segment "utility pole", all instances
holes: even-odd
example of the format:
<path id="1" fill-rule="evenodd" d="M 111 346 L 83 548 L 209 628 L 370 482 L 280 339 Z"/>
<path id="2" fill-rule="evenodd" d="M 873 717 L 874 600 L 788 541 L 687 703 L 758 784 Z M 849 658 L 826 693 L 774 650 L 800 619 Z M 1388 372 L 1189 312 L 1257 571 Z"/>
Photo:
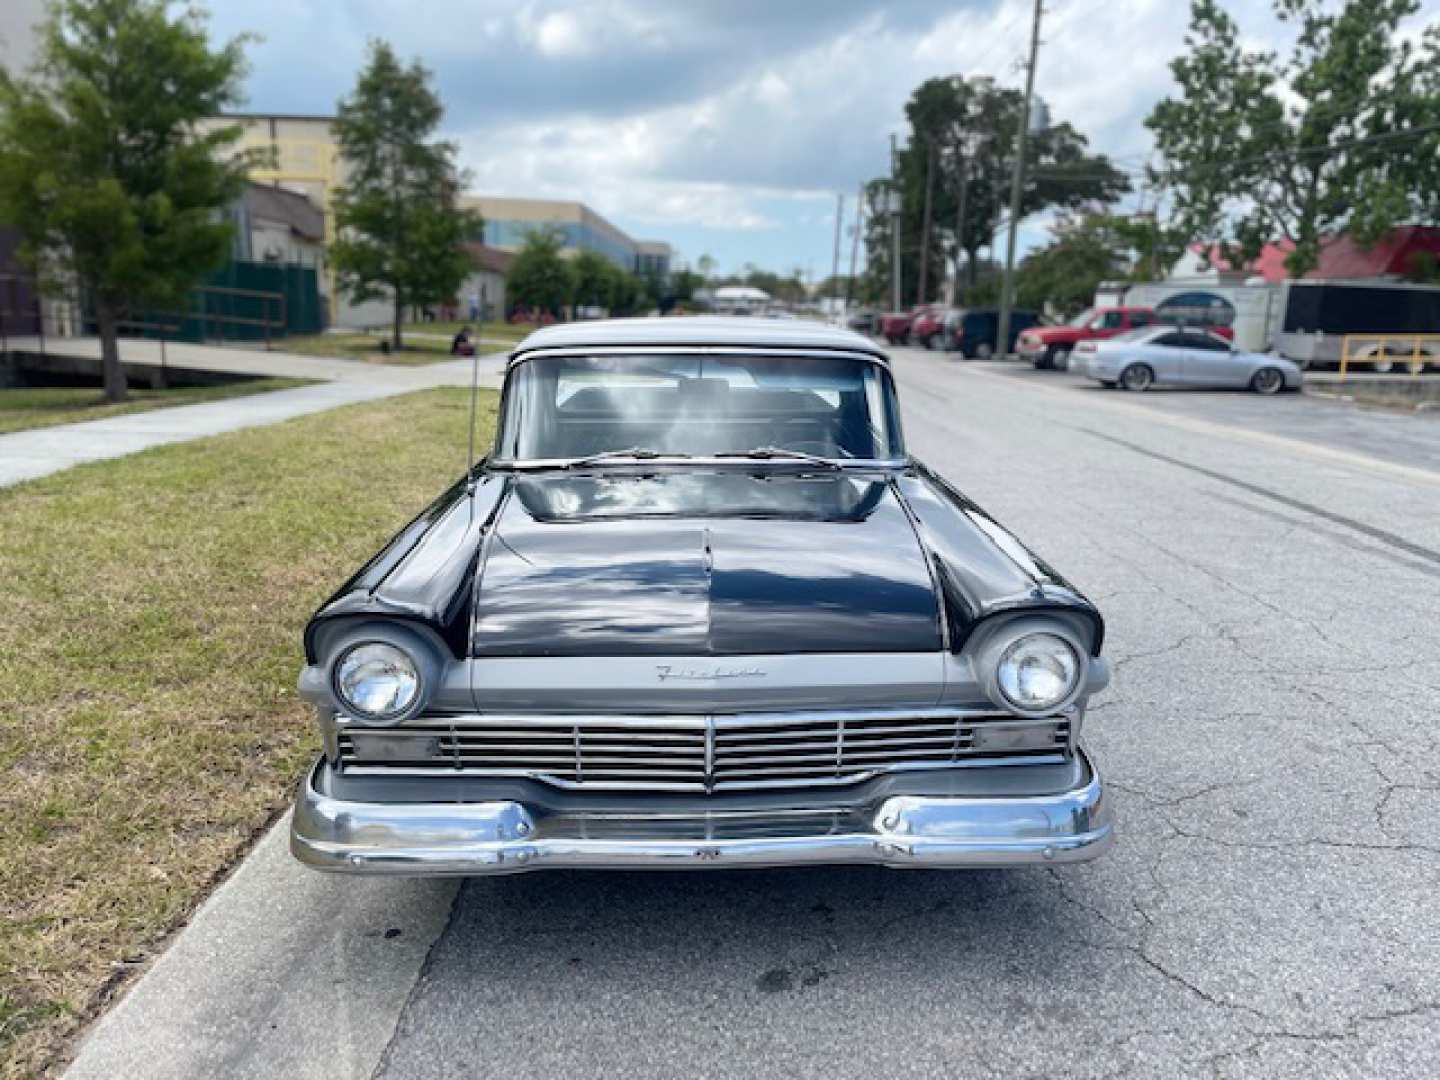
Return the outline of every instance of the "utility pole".
<path id="1" fill-rule="evenodd" d="M 935 159 L 935 146 L 933 141 L 927 137 L 926 175 L 921 236 L 920 243 L 917 304 L 925 304 L 927 297 L 929 243 L 932 225 L 933 178 Z"/>
<path id="2" fill-rule="evenodd" d="M 831 289 L 832 299 L 836 298 L 836 294 L 838 290 L 838 272 L 840 255 L 841 233 L 844 209 L 844 193 L 837 193 L 837 206 L 834 236 L 832 262 Z"/>
<path id="3" fill-rule="evenodd" d="M 896 176 L 897 155 L 896 134 L 891 132 L 891 180 L 887 194 L 887 206 L 891 218 L 893 311 L 899 313 L 902 309 L 900 256 L 901 246 L 900 231 L 902 203 Z"/>
<path id="4" fill-rule="evenodd" d="M 996 352 L 1000 355 L 1008 355 L 1013 293 L 1014 263 L 1023 187 L 1023 177 L 1028 144 L 1031 105 L 1038 54 L 1040 26 L 1043 9 L 1042 0 L 1035 0 L 1030 49 L 1017 143 L 1017 151 L 1012 174 L 1006 259 L 1002 281 L 1000 309 L 998 319 Z"/>
<path id="5" fill-rule="evenodd" d="M 1161 280 L 1161 227 L 1159 223 L 1159 209 L 1165 194 L 1165 178 L 1163 174 L 1156 178 L 1155 200 L 1152 212 L 1153 233 L 1152 260 L 1152 279 L 1156 281 Z"/>
<path id="6" fill-rule="evenodd" d="M 956 235 L 955 283 L 956 287 L 955 305 L 960 307 L 960 295 L 962 259 L 968 259 L 968 252 L 964 245 L 965 229 L 968 208 L 969 170 L 969 156 L 962 142 L 957 141 L 958 166 L 960 174 L 960 183 L 957 208 Z M 973 279 L 973 266 L 966 266 L 969 271 L 967 278 Z"/>
<path id="7" fill-rule="evenodd" d="M 845 298 L 847 312 L 852 302 L 856 277 L 858 250 L 861 233 L 863 229 L 865 212 L 865 202 L 864 198 L 865 186 L 862 182 L 857 193 L 855 222 L 853 227 L 852 246 Z"/>

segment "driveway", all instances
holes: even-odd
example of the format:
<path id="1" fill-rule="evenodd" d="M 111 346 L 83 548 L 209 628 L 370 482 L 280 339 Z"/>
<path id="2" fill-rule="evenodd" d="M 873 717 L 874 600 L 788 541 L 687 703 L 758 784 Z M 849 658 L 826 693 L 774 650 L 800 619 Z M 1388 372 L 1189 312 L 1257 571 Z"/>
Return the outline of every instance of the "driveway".
<path id="1" fill-rule="evenodd" d="M 563 873 L 449 883 L 328 879 L 300 870 L 275 832 L 84 1045 L 72 1076 L 686 1077 L 1432 1077 L 1440 1073 L 1440 847 L 1432 824 L 1440 788 L 1434 716 L 1440 669 L 1434 618 L 1440 570 L 1440 456 L 1384 461 L 1368 452 L 1382 429 L 1419 448 L 1440 445 L 1434 419 L 1353 413 L 1354 437 L 1321 442 L 1292 436 L 1263 416 L 1237 427 L 1226 395 L 1196 395 L 1175 408 L 1147 397 L 1097 393 L 898 349 L 897 365 L 910 447 L 1007 523 L 1103 606 L 1115 683 L 1091 709 L 1085 737 L 1111 786 L 1120 839 L 1101 862 L 1067 868 L 961 873 L 837 869 L 658 875 Z"/>

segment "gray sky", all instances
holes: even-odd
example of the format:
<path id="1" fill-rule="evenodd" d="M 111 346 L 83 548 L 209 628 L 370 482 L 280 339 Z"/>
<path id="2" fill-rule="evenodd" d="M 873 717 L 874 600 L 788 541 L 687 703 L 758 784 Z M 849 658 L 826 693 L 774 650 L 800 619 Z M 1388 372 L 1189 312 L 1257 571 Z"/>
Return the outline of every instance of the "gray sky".
<path id="1" fill-rule="evenodd" d="M 748 261 L 783 272 L 798 266 L 819 279 L 830 272 L 836 191 L 846 193 L 846 225 L 852 220 L 857 184 L 886 170 L 889 132 L 903 132 L 903 105 L 913 87 L 931 75 L 986 74 L 1019 86 L 1032 0 L 595 0 L 591 2 L 467 0 L 212 0 L 213 28 L 221 37 L 252 30 L 265 38 L 251 49 L 250 107 L 263 112 L 329 112 L 352 84 L 369 36 L 386 37 L 405 58 L 418 57 L 432 70 L 447 109 L 443 133 L 457 141 L 478 193 L 581 199 L 636 236 L 670 240 L 691 261 L 707 251 L 728 271 Z M 1189 5 L 1183 0 L 1048 0 L 1037 86 L 1056 119 L 1072 122 L 1124 168 L 1140 168 L 1151 147 L 1141 119 L 1171 87 L 1167 63 L 1181 47 Z M 1288 41 L 1267 0 L 1227 0 L 1251 44 L 1276 49 Z M 1045 240 L 1044 220 L 1034 219 L 1022 231 L 1027 245 Z M 1440 0 L 1426 0 L 1432 19 Z"/>

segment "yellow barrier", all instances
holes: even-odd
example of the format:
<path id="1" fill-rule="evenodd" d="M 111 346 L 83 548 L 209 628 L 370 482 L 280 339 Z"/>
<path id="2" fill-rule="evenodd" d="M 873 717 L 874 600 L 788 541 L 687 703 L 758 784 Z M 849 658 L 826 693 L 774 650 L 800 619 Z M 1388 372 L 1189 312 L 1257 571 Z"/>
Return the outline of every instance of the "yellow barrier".
<path id="1" fill-rule="evenodd" d="M 1339 378 L 1344 379 L 1350 362 L 1378 364 L 1388 362 L 1406 363 L 1412 376 L 1418 375 L 1428 362 L 1440 361 L 1440 333 L 1393 333 L 1389 334 L 1348 334 L 1343 337 Z M 1363 356 L 1354 355 L 1353 351 L 1357 347 L 1375 350 L 1371 353 Z M 1390 342 L 1399 342 L 1405 347 L 1396 352 L 1390 348 Z M 1433 342 L 1437 346 L 1432 350 L 1422 350 L 1422 346 Z"/>

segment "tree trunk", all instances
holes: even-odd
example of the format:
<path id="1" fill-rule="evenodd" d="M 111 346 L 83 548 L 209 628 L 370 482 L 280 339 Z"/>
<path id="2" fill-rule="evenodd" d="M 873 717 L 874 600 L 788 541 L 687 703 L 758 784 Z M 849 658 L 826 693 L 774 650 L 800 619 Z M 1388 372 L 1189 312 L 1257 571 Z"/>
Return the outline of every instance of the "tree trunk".
<path id="1" fill-rule="evenodd" d="M 973 288 L 978 284 L 979 246 L 967 250 L 966 268 L 967 286 Z"/>
<path id="2" fill-rule="evenodd" d="M 108 300 L 96 299 L 96 314 L 101 347 L 102 373 L 105 397 L 108 402 L 122 402 L 128 399 L 128 388 L 126 376 L 119 356 L 117 314 L 113 305 Z"/>
<path id="3" fill-rule="evenodd" d="M 402 324 L 403 300 L 400 292 L 397 288 L 394 293 L 392 336 L 392 350 L 398 354 L 402 348 L 402 333 L 401 328 Z"/>

